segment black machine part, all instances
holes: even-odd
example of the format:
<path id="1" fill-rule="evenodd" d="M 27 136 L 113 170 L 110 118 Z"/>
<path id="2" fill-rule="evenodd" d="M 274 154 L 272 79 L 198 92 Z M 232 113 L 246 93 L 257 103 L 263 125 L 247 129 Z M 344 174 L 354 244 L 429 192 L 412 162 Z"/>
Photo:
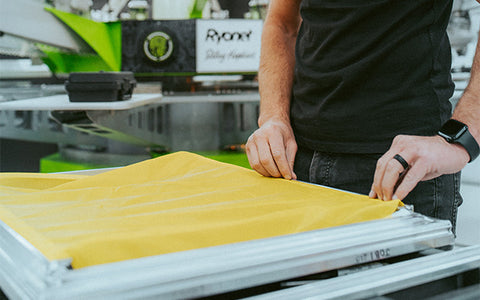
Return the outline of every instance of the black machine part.
<path id="1" fill-rule="evenodd" d="M 71 73 L 68 80 L 65 84 L 66 89 L 68 93 L 70 102 L 104 102 L 121 101 L 130 99 L 136 84 L 136 80 L 132 72 L 81 72 Z"/>

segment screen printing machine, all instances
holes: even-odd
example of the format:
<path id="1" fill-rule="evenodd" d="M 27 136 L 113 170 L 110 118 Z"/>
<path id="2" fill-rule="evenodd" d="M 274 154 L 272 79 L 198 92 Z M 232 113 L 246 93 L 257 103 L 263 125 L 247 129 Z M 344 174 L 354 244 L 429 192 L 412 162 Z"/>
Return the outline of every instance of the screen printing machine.
<path id="1" fill-rule="evenodd" d="M 449 221 L 433 219 L 413 212 L 411 207 L 401 207 L 388 218 L 298 233 L 90 266 L 78 269 L 72 268 L 70 259 L 50 259 L 4 222 L 0 220 L 0 290 L 10 299 L 103 299 L 107 298 L 146 299 L 189 299 L 194 298 L 235 299 L 239 298 L 270 299 L 480 299 L 480 246 L 457 246 Z M 92 74 L 85 87 L 101 82 L 104 77 L 130 71 L 147 77 L 176 72 L 198 76 L 209 74 L 208 80 L 202 81 L 201 88 L 191 81 L 189 88 L 198 92 L 190 93 L 161 91 L 158 85 L 123 81 L 116 86 L 133 88 L 133 95 L 105 103 L 88 97 L 87 101 L 72 101 L 63 89 L 47 91 L 45 97 L 21 99 L 4 99 L 0 104 L 0 137 L 58 143 L 63 160 L 124 165 L 151 158 L 149 152 L 200 151 L 239 147 L 256 127 L 259 97 L 254 81 L 233 81 L 238 75 L 220 76 L 220 84 L 212 74 L 222 73 L 252 74 L 258 66 L 258 48 L 262 22 L 257 20 L 231 20 L 131 21 L 108 23 L 106 31 L 111 35 L 113 30 L 122 37 L 114 43 L 121 43 L 121 53 L 112 55 L 98 49 L 89 34 L 80 32 L 80 27 L 92 25 L 53 9 L 45 10 L 37 2 L 1 0 L 0 6 L 11 12 L 5 16 L 12 17 L 19 14 L 19 3 L 28 6 L 35 24 L 47 24 L 56 34 L 31 33 L 35 26 L 18 27 L 15 20 L 2 18 L 0 31 L 31 40 L 39 41 L 65 51 L 56 56 L 44 49 L 56 63 L 68 73 L 78 72 L 77 66 L 69 66 L 70 56 L 80 54 L 85 61 L 94 57 L 108 72 Z M 93 176 L 111 169 L 97 169 L 69 173 Z M 467 73 L 461 65 L 460 80 Z M 160 43 L 156 49 L 148 43 Z M 69 76 L 69 83 L 75 82 L 75 77 Z"/>

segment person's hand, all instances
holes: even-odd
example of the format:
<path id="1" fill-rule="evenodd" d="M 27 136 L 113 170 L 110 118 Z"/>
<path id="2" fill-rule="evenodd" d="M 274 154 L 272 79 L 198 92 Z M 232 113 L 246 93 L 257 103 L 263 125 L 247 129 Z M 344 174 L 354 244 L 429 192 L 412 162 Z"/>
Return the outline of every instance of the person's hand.
<path id="1" fill-rule="evenodd" d="M 418 182 L 432 179 L 444 174 L 451 174 L 459 171 L 469 162 L 469 155 L 462 146 L 448 143 L 446 140 L 439 136 L 433 136 L 429 137 L 398 135 L 394 140 L 389 150 L 378 160 L 371 192 L 369 193 L 370 198 L 377 198 L 385 200 L 398 199 L 403 200 L 414 188 Z M 398 160 L 394 158 L 397 154 L 407 162 L 408 166 L 406 170 Z"/>
<path id="2" fill-rule="evenodd" d="M 268 177 L 283 177 L 286 179 L 297 179 L 296 175 L 293 171 L 293 167 L 297 146 L 291 126 L 288 121 L 276 120 L 270 120 L 266 122 L 249 137 L 246 146 L 246 151 L 251 167 L 259 173 Z"/>

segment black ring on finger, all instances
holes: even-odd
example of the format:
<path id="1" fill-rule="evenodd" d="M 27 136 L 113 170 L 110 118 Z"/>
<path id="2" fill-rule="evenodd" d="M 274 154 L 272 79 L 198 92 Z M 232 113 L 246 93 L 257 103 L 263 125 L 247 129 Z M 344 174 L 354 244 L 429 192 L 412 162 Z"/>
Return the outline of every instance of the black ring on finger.
<path id="1" fill-rule="evenodd" d="M 404 168 L 405 171 L 409 166 L 408 162 L 401 156 L 398 154 L 396 154 L 393 158 L 399 162 Z"/>

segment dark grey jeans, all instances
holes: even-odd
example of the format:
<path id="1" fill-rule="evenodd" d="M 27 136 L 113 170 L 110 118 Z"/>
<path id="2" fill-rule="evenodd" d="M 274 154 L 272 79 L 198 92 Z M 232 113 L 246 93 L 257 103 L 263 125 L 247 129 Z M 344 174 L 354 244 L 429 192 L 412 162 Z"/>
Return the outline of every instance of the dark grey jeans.
<path id="1" fill-rule="evenodd" d="M 295 161 L 294 170 L 299 180 L 310 182 L 367 195 L 370 191 L 373 180 L 376 163 L 382 154 L 345 154 L 318 152 L 303 148 L 299 148 Z M 414 211 L 429 216 L 436 218 L 450 220 L 455 231 L 458 206 L 462 203 L 462 198 L 459 192 L 460 186 L 460 173 L 454 174 L 444 175 L 431 180 L 418 183 L 414 190 L 402 201 L 406 204 L 414 205 Z"/>

